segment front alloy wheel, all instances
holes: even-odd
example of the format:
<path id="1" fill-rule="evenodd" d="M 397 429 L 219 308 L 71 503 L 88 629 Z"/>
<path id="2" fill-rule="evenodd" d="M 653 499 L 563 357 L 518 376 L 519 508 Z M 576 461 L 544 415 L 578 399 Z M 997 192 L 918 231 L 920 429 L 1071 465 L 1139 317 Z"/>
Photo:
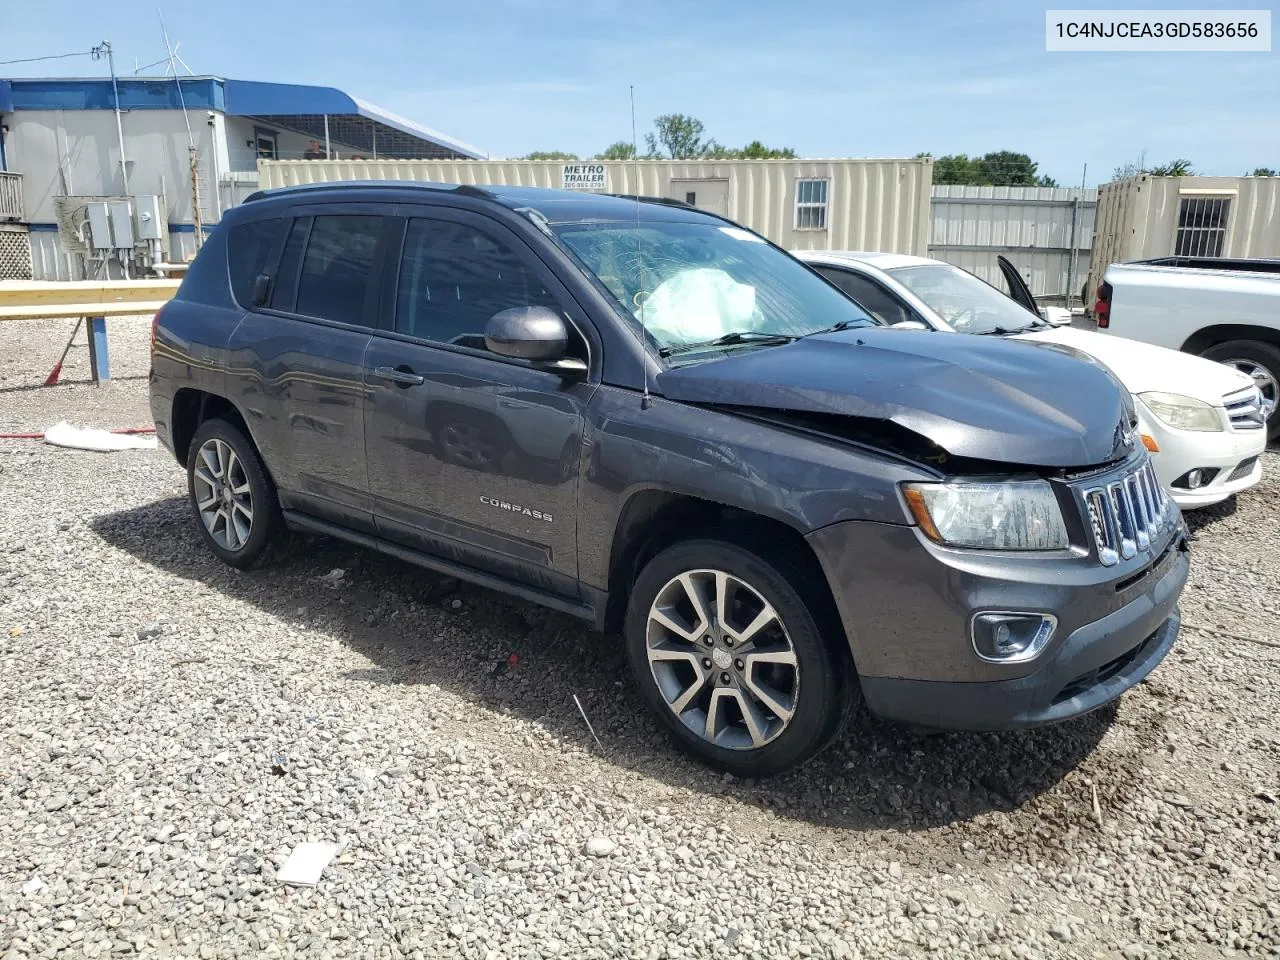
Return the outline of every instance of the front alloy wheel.
<path id="1" fill-rule="evenodd" d="M 844 635 L 817 563 L 798 546 L 706 538 L 680 542 L 658 553 L 642 568 L 630 590 L 624 630 L 628 656 L 642 695 L 655 715 L 682 748 L 706 762 L 740 776 L 757 777 L 776 773 L 802 763 L 830 743 L 838 733 L 858 690 Z"/>
<path id="2" fill-rule="evenodd" d="M 690 731 L 718 747 L 737 750 L 760 748 L 783 733 L 795 712 L 800 686 L 799 666 L 794 647 L 775 609 L 750 584 L 722 570 L 703 569 L 685 572 L 668 581 L 650 605 L 646 636 L 646 651 L 652 677 L 671 711 Z"/>

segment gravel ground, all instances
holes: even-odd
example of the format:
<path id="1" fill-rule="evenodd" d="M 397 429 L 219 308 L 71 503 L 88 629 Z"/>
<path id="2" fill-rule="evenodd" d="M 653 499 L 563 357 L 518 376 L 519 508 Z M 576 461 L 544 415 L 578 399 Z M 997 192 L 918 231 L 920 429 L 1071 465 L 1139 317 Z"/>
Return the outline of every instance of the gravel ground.
<path id="1" fill-rule="evenodd" d="M 94 455 L 5 439 L 0 452 L 0 956 L 614 957 L 1205 957 L 1280 954 L 1280 455 L 1268 454 L 1264 486 L 1191 522 L 1197 534 L 1182 640 L 1152 679 L 1115 706 L 1072 724 L 1014 735 L 915 735 L 860 715 L 837 747 L 796 773 L 761 783 L 723 778 L 675 754 L 642 711 L 619 650 L 569 619 L 327 540 L 299 541 L 277 565 L 243 575 L 218 564 L 199 544 L 183 499 L 183 475 L 163 450 Z M 72 353 L 66 386 L 34 390 L 56 359 L 71 325 L 6 323 L 0 379 L 0 431 L 38 430 L 63 417 L 104 427 L 147 424 L 145 322 L 112 324 L 113 384 L 87 385 L 83 347 Z M 346 843 L 314 889 L 284 886 L 275 875 L 294 845 L 308 840 Z M 603 746 L 588 734 L 572 697 L 577 694 Z"/>

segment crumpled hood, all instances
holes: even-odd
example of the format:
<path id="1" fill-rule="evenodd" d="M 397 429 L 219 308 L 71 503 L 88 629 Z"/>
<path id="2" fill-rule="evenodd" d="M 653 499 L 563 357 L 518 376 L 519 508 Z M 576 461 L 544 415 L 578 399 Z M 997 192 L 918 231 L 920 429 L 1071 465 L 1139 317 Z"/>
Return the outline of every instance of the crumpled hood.
<path id="1" fill-rule="evenodd" d="M 1018 335 L 1015 339 L 1073 347 L 1095 358 L 1107 366 L 1127 389 L 1136 394 L 1151 391 L 1159 391 L 1188 396 L 1220 407 L 1225 395 L 1252 386 L 1249 376 L 1231 367 L 1190 354 L 1128 339 L 1065 327 Z"/>
<path id="2" fill-rule="evenodd" d="M 857 329 L 806 337 L 785 346 L 743 350 L 724 357 L 663 372 L 656 377 L 657 389 L 667 398 L 683 402 L 855 417 L 891 422 L 929 440 L 952 456 L 1031 466 L 1082 467 L 1108 462 L 1129 452 L 1124 443 L 1134 416 L 1131 397 L 1104 367 L 1049 346 L 1039 348 L 995 337 L 947 336 L 932 332 L 880 329 Z"/>

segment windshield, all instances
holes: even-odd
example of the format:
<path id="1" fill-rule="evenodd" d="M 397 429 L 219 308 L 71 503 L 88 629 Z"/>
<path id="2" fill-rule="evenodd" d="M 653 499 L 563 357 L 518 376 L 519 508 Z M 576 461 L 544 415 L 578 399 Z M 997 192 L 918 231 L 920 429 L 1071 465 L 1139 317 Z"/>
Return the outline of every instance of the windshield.
<path id="1" fill-rule="evenodd" d="M 1000 291 L 968 272 L 947 263 L 888 269 L 888 273 L 913 292 L 958 332 L 975 334 L 1020 332 L 1038 325 L 1041 319 Z"/>
<path id="2" fill-rule="evenodd" d="M 667 354 L 758 347 L 833 328 L 879 326 L 878 322 L 809 269 L 746 230 L 723 223 L 647 222 L 637 224 L 616 222 L 560 224 L 552 229 L 631 317 L 643 319 L 644 328 Z"/>

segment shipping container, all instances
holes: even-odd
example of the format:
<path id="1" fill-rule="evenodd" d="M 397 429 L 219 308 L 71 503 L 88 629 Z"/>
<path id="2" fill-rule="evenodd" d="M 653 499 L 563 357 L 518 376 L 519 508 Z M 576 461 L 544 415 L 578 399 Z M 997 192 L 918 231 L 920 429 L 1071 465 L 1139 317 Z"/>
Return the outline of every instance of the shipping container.
<path id="1" fill-rule="evenodd" d="M 900 159 L 625 161 L 324 160 L 259 160 L 259 183 L 265 188 L 322 182 L 364 180 L 416 180 L 484 186 L 494 184 L 593 190 L 613 194 L 657 196 L 681 201 L 740 222 L 788 250 L 831 249 L 893 252 L 923 256 L 927 254 L 932 160 Z"/>
<path id="2" fill-rule="evenodd" d="M 1088 288 L 1090 304 L 1106 269 L 1111 263 L 1175 255 L 1244 258 L 1280 258 L 1280 177 L 1156 177 L 1141 175 L 1100 186 Z"/>

